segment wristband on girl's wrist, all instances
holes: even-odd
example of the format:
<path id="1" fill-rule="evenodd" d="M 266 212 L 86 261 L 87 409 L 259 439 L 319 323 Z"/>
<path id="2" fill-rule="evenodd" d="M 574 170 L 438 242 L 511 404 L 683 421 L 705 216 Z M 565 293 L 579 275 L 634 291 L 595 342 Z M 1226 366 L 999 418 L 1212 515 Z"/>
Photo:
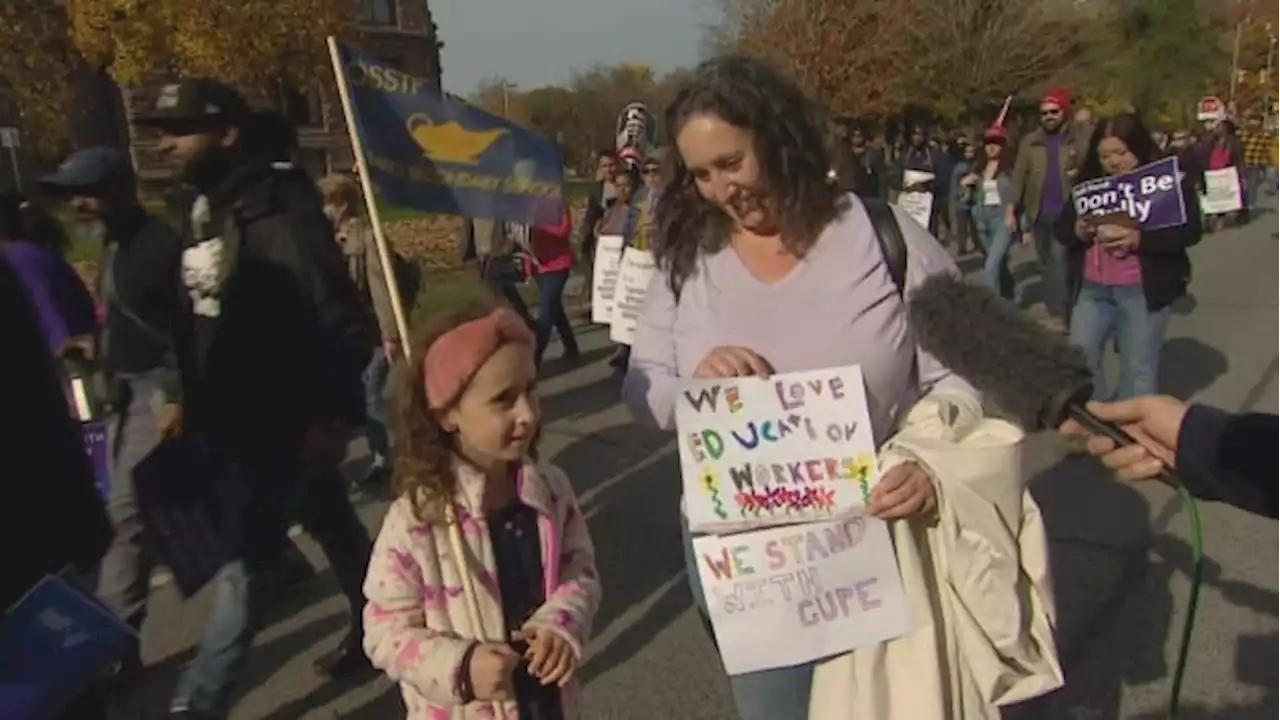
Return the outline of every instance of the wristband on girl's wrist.
<path id="1" fill-rule="evenodd" d="M 463 705 L 472 702 L 476 699 L 470 671 L 471 662 L 480 643 L 472 642 L 465 651 L 461 659 L 455 684 Z"/>

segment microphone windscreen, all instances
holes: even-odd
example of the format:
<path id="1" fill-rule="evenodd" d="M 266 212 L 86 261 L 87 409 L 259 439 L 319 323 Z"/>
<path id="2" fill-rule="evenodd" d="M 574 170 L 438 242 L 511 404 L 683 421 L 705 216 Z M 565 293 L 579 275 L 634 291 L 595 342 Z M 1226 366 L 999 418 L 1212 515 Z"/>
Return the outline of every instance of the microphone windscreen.
<path id="1" fill-rule="evenodd" d="M 1068 344 L 1062 335 L 1041 326 L 1013 305 L 986 289 L 945 275 L 932 276 L 912 291 L 907 304 L 918 345 L 989 398 L 998 409 L 1011 416 L 1027 430 L 1055 429 L 1066 419 L 1069 404 L 1087 401 L 1092 391 L 1092 377 L 1082 352 Z"/>

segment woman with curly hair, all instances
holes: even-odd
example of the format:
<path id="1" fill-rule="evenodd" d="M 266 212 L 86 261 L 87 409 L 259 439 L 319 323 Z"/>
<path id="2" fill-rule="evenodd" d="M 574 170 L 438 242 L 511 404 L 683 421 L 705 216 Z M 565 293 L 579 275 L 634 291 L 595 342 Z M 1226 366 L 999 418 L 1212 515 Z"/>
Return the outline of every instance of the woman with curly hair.
<path id="1" fill-rule="evenodd" d="M 902 415 L 926 393 L 949 388 L 969 412 L 981 413 L 975 391 L 916 345 L 905 309 L 862 201 L 826 181 L 830 164 L 819 125 L 803 92 L 759 60 L 727 56 L 702 64 L 665 113 L 665 144 L 676 151 L 655 213 L 661 242 L 655 242 L 659 271 L 648 292 L 623 389 L 625 400 L 636 414 L 663 429 L 674 429 L 677 393 L 688 379 L 742 377 L 861 365 L 874 437 L 879 445 L 889 437 Z M 735 703 L 743 720 L 808 719 L 813 663 L 730 677 Z M 869 512 L 887 521 L 908 522 L 929 514 L 936 504 L 931 477 L 914 463 L 903 463 L 885 472 L 871 494 Z M 932 274 L 959 274 L 947 253 L 925 229 L 895 210 L 908 248 L 907 291 Z M 701 609 L 706 607 L 685 521 L 686 565 L 693 595 Z"/>

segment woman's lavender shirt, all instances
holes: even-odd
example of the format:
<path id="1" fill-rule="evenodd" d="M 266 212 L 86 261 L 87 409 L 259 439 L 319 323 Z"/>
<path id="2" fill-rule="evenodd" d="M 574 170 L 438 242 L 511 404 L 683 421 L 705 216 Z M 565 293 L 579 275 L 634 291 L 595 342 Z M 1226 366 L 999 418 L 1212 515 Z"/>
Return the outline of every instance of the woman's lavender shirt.
<path id="1" fill-rule="evenodd" d="M 871 423 L 878 444 L 890 437 L 898 417 L 924 393 L 939 386 L 978 396 L 972 387 L 916 346 L 908 325 L 907 313 L 887 268 L 872 225 L 861 203 L 850 196 L 853 206 L 827 228 L 805 258 L 783 279 L 769 286 L 754 278 L 731 249 L 700 258 L 695 272 L 686 281 L 677 307 L 664 274 L 655 274 L 642 311 L 622 394 L 634 413 L 666 430 L 674 427 L 674 404 L 679 388 L 709 351 L 718 346 L 742 346 L 756 351 L 778 372 L 793 372 L 859 364 L 865 377 Z M 946 250 L 922 227 L 895 209 L 908 249 L 907 293 L 930 275 L 960 275 Z"/>
<path id="2" fill-rule="evenodd" d="M 36 312 L 50 350 L 56 352 L 70 337 L 92 333 L 96 323 L 93 301 L 83 282 L 70 265 L 53 249 L 38 244 L 22 241 L 0 242 L 0 250 L 16 272 Z"/>

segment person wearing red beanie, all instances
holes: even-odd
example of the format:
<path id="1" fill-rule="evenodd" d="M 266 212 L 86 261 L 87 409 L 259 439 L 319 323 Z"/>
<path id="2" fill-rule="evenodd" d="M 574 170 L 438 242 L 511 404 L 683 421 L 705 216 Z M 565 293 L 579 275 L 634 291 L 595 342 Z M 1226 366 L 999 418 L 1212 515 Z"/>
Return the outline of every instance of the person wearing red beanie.
<path id="1" fill-rule="evenodd" d="M 1045 303 L 1050 316 L 1048 323 L 1056 329 L 1065 331 L 1067 320 L 1070 316 L 1063 249 L 1053 238 L 1053 224 L 1068 199 L 1078 164 L 1083 160 L 1088 139 L 1068 121 L 1073 94 L 1067 87 L 1057 87 L 1046 93 L 1040 104 L 1040 126 L 1022 138 L 1011 179 L 1012 185 L 1010 201 L 1005 208 L 1005 224 L 1010 233 L 1017 232 L 1020 209 L 1031 221 L 1032 233 L 1041 270 Z"/>

